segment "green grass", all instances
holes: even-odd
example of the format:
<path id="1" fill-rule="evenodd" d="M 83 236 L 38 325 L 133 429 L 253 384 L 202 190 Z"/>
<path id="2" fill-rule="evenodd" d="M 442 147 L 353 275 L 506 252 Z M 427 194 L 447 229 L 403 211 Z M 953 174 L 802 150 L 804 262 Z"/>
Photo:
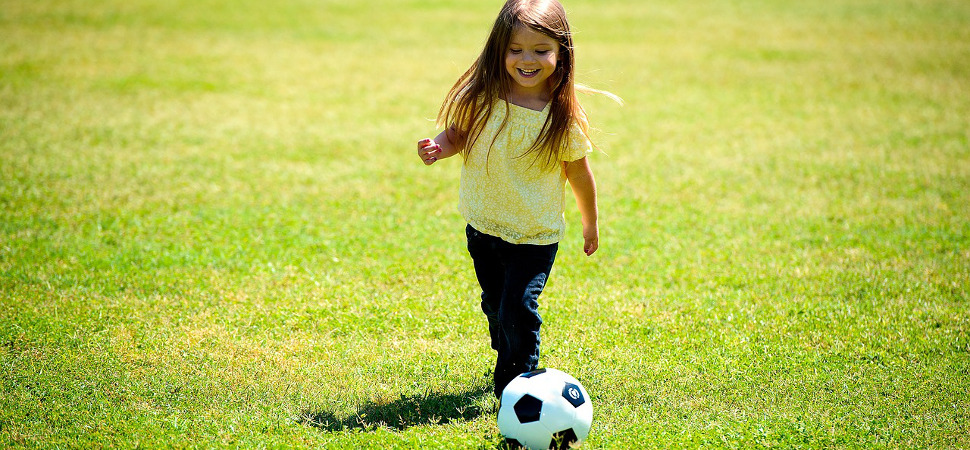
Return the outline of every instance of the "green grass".
<path id="1" fill-rule="evenodd" d="M 450 160 L 426 169 L 415 156 L 415 141 L 434 133 L 432 120 L 443 94 L 477 53 L 498 8 L 498 2 L 383 1 L 196 2 L 0 0 L 0 447 L 428 447 L 495 448 L 501 444 L 487 381 L 492 358 L 456 207 L 459 164 Z M 589 388 L 596 412 L 588 448 L 763 447 L 956 448 L 970 442 L 970 3 L 944 0 L 807 2 L 696 0 L 675 3 L 567 1 L 576 35 L 580 81 L 624 97 L 623 108 L 602 97 L 583 97 L 604 153 L 592 157 L 600 189 L 601 251 L 585 259 L 575 207 L 568 211 L 569 233 L 541 304 L 544 320 L 542 365 L 572 373 Z"/>

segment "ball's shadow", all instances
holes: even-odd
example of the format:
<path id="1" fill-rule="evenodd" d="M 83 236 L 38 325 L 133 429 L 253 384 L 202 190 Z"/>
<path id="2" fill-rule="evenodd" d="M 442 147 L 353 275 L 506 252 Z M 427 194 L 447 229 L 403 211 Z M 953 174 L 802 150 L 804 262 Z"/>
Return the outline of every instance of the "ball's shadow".
<path id="1" fill-rule="evenodd" d="M 407 395 L 385 402 L 369 402 L 357 407 L 355 412 L 341 416 L 331 411 L 304 411 L 300 417 L 300 423 L 330 432 L 349 430 L 368 430 L 385 427 L 402 431 L 414 426 L 425 425 L 441 425 L 453 422 L 474 420 L 489 411 L 487 405 L 484 411 L 481 405 L 484 398 L 492 395 L 491 389 L 485 385 L 456 393 L 443 393 L 429 392 L 418 395 Z"/>

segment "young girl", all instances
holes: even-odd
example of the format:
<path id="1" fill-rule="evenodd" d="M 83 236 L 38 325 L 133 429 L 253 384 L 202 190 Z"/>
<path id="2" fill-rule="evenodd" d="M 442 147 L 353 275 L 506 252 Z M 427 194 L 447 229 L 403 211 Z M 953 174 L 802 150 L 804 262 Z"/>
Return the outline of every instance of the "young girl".
<path id="1" fill-rule="evenodd" d="M 495 393 L 499 398 L 506 385 L 519 374 L 538 368 L 541 319 L 537 300 L 548 279 L 565 228 L 564 211 L 565 184 L 568 180 L 582 216 L 585 255 L 592 255 L 598 248 L 597 201 L 593 175 L 586 155 L 592 151 L 585 114 L 575 95 L 573 42 L 564 10 L 558 0 L 508 0 L 498 15 L 481 55 L 451 88 L 438 114 L 438 126 L 445 128 L 436 138 L 418 141 L 418 155 L 427 166 L 460 153 L 464 161 L 459 190 L 459 209 L 466 221 L 467 246 L 482 290 L 481 308 L 487 317 L 492 348 L 498 351 L 494 374 Z"/>

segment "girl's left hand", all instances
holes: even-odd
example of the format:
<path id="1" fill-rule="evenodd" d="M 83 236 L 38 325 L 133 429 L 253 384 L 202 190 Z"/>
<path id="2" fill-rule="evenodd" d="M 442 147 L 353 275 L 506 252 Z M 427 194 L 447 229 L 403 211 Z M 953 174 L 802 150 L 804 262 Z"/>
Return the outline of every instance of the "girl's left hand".
<path id="1" fill-rule="evenodd" d="M 591 256 L 598 248 L 598 228 L 595 224 L 591 226 L 584 226 L 583 234 L 584 240 L 584 252 L 587 256 Z"/>

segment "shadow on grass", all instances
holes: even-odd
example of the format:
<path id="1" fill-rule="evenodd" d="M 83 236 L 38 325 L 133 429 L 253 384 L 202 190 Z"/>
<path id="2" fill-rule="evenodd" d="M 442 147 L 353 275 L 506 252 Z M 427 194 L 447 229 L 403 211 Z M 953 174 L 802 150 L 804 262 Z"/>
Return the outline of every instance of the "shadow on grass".
<path id="1" fill-rule="evenodd" d="M 355 413 L 342 417 L 330 411 L 306 411 L 300 415 L 300 423 L 330 432 L 349 430 L 368 430 L 385 427 L 402 431 L 414 426 L 427 425 L 441 425 L 453 422 L 472 420 L 482 416 L 485 412 L 480 405 L 485 397 L 492 395 L 490 388 L 483 386 L 457 393 L 436 393 L 432 392 L 413 396 L 405 396 L 385 402 L 370 402 L 358 407 Z"/>

